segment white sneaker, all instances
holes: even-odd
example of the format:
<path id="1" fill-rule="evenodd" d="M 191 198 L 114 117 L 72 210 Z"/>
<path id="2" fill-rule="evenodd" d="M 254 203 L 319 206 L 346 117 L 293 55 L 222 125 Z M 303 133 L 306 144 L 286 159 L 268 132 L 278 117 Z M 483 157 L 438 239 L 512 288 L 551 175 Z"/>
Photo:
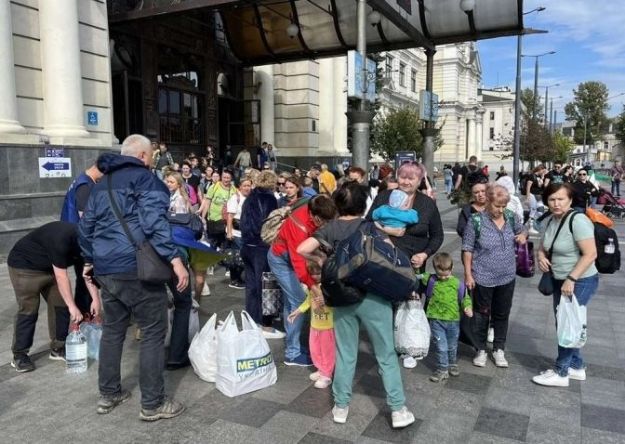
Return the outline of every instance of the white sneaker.
<path id="1" fill-rule="evenodd" d="M 509 366 L 508 362 L 505 357 L 504 351 L 500 349 L 496 349 L 498 350 L 493 351 L 492 356 L 496 366 L 499 367 L 503 368 L 507 368 Z"/>
<path id="2" fill-rule="evenodd" d="M 211 276 L 214 275 L 214 266 L 212 266 L 208 268 L 207 273 L 207 274 Z"/>
<path id="3" fill-rule="evenodd" d="M 341 424 L 345 424 L 348 416 L 349 410 L 349 406 L 345 407 L 346 408 L 341 408 L 335 405 L 332 410 L 333 418 L 333 422 Z"/>
<path id="4" fill-rule="evenodd" d="M 205 282 L 203 288 L 203 289 L 201 293 L 202 296 L 210 296 L 211 293 L 210 288 L 207 282 Z"/>
<path id="5" fill-rule="evenodd" d="M 586 379 L 586 370 L 584 369 L 579 369 L 569 368 L 568 371 L 568 375 L 569 379 L 583 381 L 587 380 Z"/>
<path id="6" fill-rule="evenodd" d="M 560 387 L 569 387 L 569 377 L 567 376 L 564 377 L 557 374 L 551 369 L 550 369 L 543 372 L 539 375 L 533 377 L 532 380 L 534 383 L 545 386 Z"/>
<path id="7" fill-rule="evenodd" d="M 322 376 L 320 376 L 314 384 L 314 387 L 320 389 L 324 389 L 330 386 L 332 382 L 332 380 L 333 379 Z"/>
<path id="8" fill-rule="evenodd" d="M 319 372 L 317 371 L 315 372 L 314 372 L 309 375 L 309 379 L 312 381 L 317 381 L 320 377 L 321 376 Z"/>
<path id="9" fill-rule="evenodd" d="M 487 360 L 487 354 L 485 350 L 479 350 L 476 354 L 472 362 L 474 366 L 481 367 L 485 367 Z"/>
<path id="10" fill-rule="evenodd" d="M 226 277 L 230 277 L 230 270 L 227 270 L 224 275 Z"/>
<path id="11" fill-rule="evenodd" d="M 276 329 L 271 329 L 273 330 L 269 331 L 262 329 L 263 336 L 267 339 L 281 339 L 285 338 L 286 334 L 283 332 Z"/>
<path id="12" fill-rule="evenodd" d="M 392 428 L 402 428 L 414 423 L 415 419 L 414 415 L 408 410 L 406 406 L 404 406 L 399 410 L 392 412 Z"/>
<path id="13" fill-rule="evenodd" d="M 494 327 L 493 329 L 492 327 L 488 329 L 487 340 L 488 343 L 493 343 L 494 339 Z"/>
<path id="14" fill-rule="evenodd" d="M 415 358 L 411 356 L 408 356 L 403 359 L 403 367 L 407 369 L 411 369 L 416 367 L 417 366 L 417 362 Z"/>

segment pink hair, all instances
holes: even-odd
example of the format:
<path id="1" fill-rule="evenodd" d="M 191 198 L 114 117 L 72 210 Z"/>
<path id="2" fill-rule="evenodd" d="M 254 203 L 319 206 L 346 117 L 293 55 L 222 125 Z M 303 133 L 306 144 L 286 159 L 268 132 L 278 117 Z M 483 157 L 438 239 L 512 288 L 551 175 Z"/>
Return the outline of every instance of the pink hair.
<path id="1" fill-rule="evenodd" d="M 422 165 L 418 165 L 413 163 L 407 163 L 402 164 L 398 170 L 397 176 L 399 177 L 405 174 L 407 175 L 420 177 L 421 179 L 424 175 L 424 170 Z"/>

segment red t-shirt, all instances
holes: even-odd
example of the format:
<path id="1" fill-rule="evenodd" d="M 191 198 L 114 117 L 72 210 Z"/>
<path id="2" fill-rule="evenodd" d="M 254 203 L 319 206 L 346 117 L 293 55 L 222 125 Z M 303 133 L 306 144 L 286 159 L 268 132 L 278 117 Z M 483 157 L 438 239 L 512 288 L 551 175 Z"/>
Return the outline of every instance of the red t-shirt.
<path id="1" fill-rule="evenodd" d="M 292 266 L 300 282 L 312 287 L 315 283 L 307 270 L 306 261 L 301 255 L 297 253 L 297 247 L 306 239 L 310 237 L 318 228 L 315 224 L 310 214 L 308 205 L 306 204 L 296 209 L 285 221 L 279 230 L 278 235 L 271 248 L 272 252 L 278 256 L 288 252 Z"/>

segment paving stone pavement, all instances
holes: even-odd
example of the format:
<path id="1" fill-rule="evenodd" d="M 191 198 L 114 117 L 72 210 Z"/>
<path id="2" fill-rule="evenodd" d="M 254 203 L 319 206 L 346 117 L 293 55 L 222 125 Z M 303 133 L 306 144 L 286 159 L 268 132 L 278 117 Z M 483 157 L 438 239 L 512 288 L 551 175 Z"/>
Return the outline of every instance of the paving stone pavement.
<path id="1" fill-rule="evenodd" d="M 431 355 L 412 370 L 402 370 L 408 406 L 418 418 L 413 426 L 397 431 L 390 429 L 390 416 L 369 342 L 363 332 L 348 424 L 333 424 L 331 416 L 332 398 L 329 390 L 316 390 L 308 378 L 310 370 L 284 366 L 282 341 L 270 341 L 278 369 L 278 384 L 264 390 L 234 398 L 223 396 L 213 385 L 199 380 L 190 368 L 166 373 L 166 390 L 187 405 L 187 411 L 178 418 L 149 424 L 139 421 L 138 356 L 139 346 L 129 329 L 122 365 L 123 385 L 132 391 L 132 398 L 107 416 L 94 413 L 97 394 L 97 363 L 91 363 L 88 372 L 82 375 L 66 375 L 62 364 L 48 359 L 45 303 L 41 308 L 33 350 L 36 372 L 18 375 L 10 366 L 10 350 L 16 306 L 5 263 L 0 268 L 0 442 L 50 443 L 99 441 L 109 443 L 149 442 L 238 443 L 410 443 L 625 443 L 625 312 L 624 271 L 611 275 L 601 275 L 599 290 L 589 306 L 589 340 L 583 351 L 588 364 L 588 379 L 584 382 L 572 381 L 569 388 L 545 388 L 534 385 L 529 378 L 551 365 L 556 352 L 555 327 L 550 298 L 543 297 L 536 290 L 538 275 L 531 279 L 517 279 L 507 345 L 508 369 L 497 369 L 490 361 L 484 369 L 471 365 L 472 350 L 464 345 L 459 348 L 460 377 L 450 379 L 442 386 L 427 380 L 435 365 Z M 222 270 L 218 269 L 210 280 L 212 295 L 203 298 L 201 306 L 205 314 L 217 312 L 222 320 L 230 310 L 241 310 L 245 292 L 229 289 Z M 443 250 L 453 253 L 459 273 L 459 241 L 454 231 L 457 212 L 444 201 L 439 201 L 446 232 Z M 625 240 L 625 224 L 618 222 L 617 229 L 621 240 Z"/>

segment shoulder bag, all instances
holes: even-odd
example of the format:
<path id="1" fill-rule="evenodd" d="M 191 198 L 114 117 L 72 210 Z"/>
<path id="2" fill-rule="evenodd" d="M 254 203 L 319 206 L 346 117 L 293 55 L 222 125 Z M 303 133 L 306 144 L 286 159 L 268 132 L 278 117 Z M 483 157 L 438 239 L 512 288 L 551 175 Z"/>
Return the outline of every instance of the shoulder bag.
<path id="1" fill-rule="evenodd" d="M 144 239 L 139 245 L 135 240 L 130 231 L 113 196 L 112 189 L 112 172 L 107 176 L 108 188 L 108 194 L 112 209 L 123 228 L 126 235 L 136 250 L 137 276 L 140 281 L 155 284 L 166 283 L 172 279 L 172 266 L 159 255 L 147 239 Z"/>
<path id="2" fill-rule="evenodd" d="M 551 270 L 543 273 L 538 286 L 538 289 L 543 295 L 548 296 L 552 295 L 554 292 L 554 288 L 553 275 Z M 568 212 L 562 219 L 555 234 L 554 238 L 550 247 L 547 251 L 547 255 L 546 256 L 549 261 L 552 259 L 553 247 L 562 228 L 566 220 L 572 212 Z"/>

